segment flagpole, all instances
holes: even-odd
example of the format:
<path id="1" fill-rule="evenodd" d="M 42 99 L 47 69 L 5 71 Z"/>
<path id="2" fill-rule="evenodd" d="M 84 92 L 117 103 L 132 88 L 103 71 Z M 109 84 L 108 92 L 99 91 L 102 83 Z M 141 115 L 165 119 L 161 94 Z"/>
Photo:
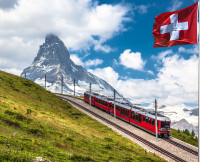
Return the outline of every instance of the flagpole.
<path id="1" fill-rule="evenodd" d="M 200 35 L 200 25 L 198 23 L 199 32 L 199 37 L 197 37 L 199 45 L 199 54 L 198 69 L 198 108 L 199 112 L 198 117 L 198 162 L 200 162 L 200 41 L 199 43 Z M 197 16 L 197 24 L 199 20 L 199 18 L 200 10 L 199 3 L 198 1 L 198 10 L 199 12 L 196 13 L 198 13 Z"/>

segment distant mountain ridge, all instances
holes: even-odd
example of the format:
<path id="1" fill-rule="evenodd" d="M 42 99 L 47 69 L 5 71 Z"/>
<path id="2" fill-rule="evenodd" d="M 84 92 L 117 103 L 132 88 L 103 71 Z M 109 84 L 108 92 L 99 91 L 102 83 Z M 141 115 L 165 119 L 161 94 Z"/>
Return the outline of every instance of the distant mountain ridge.
<path id="1" fill-rule="evenodd" d="M 188 129 L 191 133 L 192 131 L 193 130 L 197 136 L 198 134 L 198 126 L 194 126 L 194 125 L 187 122 L 187 120 L 183 119 L 179 120 L 181 121 L 173 122 L 171 126 L 171 127 L 178 130 L 178 129 L 183 130 Z"/>
<path id="2" fill-rule="evenodd" d="M 31 80 L 34 81 L 44 87 L 44 76 L 47 75 L 47 89 L 53 92 L 61 92 L 61 79 L 63 76 L 63 89 L 64 93 L 68 93 L 69 94 L 73 93 L 74 88 L 73 84 L 74 78 L 76 82 L 76 92 L 81 94 L 87 89 L 89 89 L 89 83 L 93 84 L 92 85 L 92 90 L 98 91 L 100 93 L 104 95 L 111 96 L 113 95 L 114 88 L 105 81 L 92 74 L 85 69 L 81 66 L 77 65 L 70 59 L 70 55 L 65 45 L 56 35 L 52 34 L 48 34 L 45 39 L 45 43 L 43 43 L 40 47 L 36 57 L 31 65 L 22 71 L 21 76 L 24 76 L 26 72 L 26 77 Z"/>

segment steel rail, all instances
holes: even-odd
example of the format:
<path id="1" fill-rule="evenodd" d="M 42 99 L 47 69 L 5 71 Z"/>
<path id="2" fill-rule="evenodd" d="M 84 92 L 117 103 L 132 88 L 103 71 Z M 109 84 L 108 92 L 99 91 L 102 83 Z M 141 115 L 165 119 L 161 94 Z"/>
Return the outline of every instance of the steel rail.
<path id="1" fill-rule="evenodd" d="M 192 150 L 194 149 L 188 148 L 188 147 L 181 144 L 177 142 L 170 139 L 166 139 L 164 138 L 162 139 L 182 149 L 188 152 L 197 156 L 198 156 L 198 151 Z"/>

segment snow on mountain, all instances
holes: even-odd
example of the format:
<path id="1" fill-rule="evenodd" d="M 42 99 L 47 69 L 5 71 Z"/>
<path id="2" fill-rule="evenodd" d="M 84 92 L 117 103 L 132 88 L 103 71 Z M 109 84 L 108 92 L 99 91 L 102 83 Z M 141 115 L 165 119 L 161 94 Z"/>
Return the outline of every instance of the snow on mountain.
<path id="1" fill-rule="evenodd" d="M 171 119 L 172 123 L 177 122 L 183 119 L 187 120 L 186 121 L 194 126 L 198 126 L 198 116 L 193 115 L 191 114 L 194 110 L 193 108 L 187 107 L 183 104 L 179 105 L 173 106 L 166 106 L 166 107 L 162 109 L 158 109 L 158 110 L 163 111 L 165 115 L 169 117 Z"/>
<path id="2" fill-rule="evenodd" d="M 92 85 L 92 90 L 98 92 L 103 95 L 108 96 L 113 96 L 114 88 L 105 81 L 90 73 L 81 66 L 75 65 L 73 61 L 70 59 L 70 55 L 67 49 L 62 41 L 55 35 L 50 34 L 46 36 L 45 41 L 40 47 L 36 57 L 30 67 L 26 67 L 21 74 L 22 77 L 24 77 L 26 72 L 26 78 L 32 80 L 40 85 L 44 87 L 45 85 L 45 74 L 46 76 L 46 83 L 47 89 L 53 92 L 60 93 L 61 89 L 62 77 L 63 79 L 63 92 L 69 94 L 73 94 L 74 87 L 73 83 L 75 78 L 76 88 L 76 94 L 83 94 L 84 91 L 89 90 L 89 83 L 93 84 Z"/>
<path id="3" fill-rule="evenodd" d="M 193 124 L 188 123 L 188 121 L 184 119 L 181 119 L 180 121 L 172 123 L 171 127 L 175 129 L 179 129 L 182 130 L 188 129 L 191 133 L 192 131 L 193 130 L 197 136 L 198 134 L 198 126 L 194 126 Z"/>

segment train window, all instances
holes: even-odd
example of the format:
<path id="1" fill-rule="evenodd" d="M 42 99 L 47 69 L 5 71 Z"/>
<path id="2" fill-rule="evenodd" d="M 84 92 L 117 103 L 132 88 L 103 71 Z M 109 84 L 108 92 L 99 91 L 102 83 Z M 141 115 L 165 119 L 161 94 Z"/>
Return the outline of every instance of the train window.
<path id="1" fill-rule="evenodd" d="M 138 115 L 139 114 L 135 113 L 135 120 L 138 121 Z"/>
<path id="2" fill-rule="evenodd" d="M 129 111 L 128 109 L 127 117 L 129 118 Z"/>
<path id="3" fill-rule="evenodd" d="M 143 122 L 145 122 L 145 116 L 143 114 Z"/>
<path id="4" fill-rule="evenodd" d="M 149 118 L 149 124 L 151 124 L 151 118 Z"/>
<path id="5" fill-rule="evenodd" d="M 106 108 L 108 105 L 106 101 L 106 103 Z"/>
<path id="6" fill-rule="evenodd" d="M 123 116 L 125 113 L 125 109 L 123 107 Z"/>
<path id="7" fill-rule="evenodd" d="M 148 117 L 146 117 L 146 123 L 148 123 Z"/>
<path id="8" fill-rule="evenodd" d="M 141 123 L 142 117 L 142 115 L 140 114 L 138 114 L 139 123 Z"/>
<path id="9" fill-rule="evenodd" d="M 131 119 L 133 119 L 133 112 L 131 112 Z"/>
<path id="10" fill-rule="evenodd" d="M 169 128 L 169 124 L 171 123 L 167 122 L 161 122 L 161 128 Z"/>
<path id="11" fill-rule="evenodd" d="M 123 109 L 121 107 L 120 115 L 122 115 L 122 113 Z"/>
<path id="12" fill-rule="evenodd" d="M 94 97 L 92 97 L 91 100 L 94 101 Z"/>
<path id="13" fill-rule="evenodd" d="M 152 119 L 152 125 L 154 125 L 155 121 L 156 120 Z"/>

